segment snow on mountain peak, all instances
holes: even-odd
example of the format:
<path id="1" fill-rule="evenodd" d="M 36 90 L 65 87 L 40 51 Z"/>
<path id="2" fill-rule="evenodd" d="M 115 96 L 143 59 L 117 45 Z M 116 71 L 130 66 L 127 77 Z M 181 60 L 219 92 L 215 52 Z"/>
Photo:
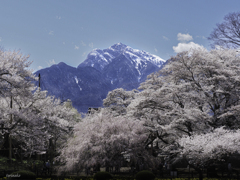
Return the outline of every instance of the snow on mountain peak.
<path id="1" fill-rule="evenodd" d="M 120 43 L 117 43 L 113 45 L 108 48 L 109 50 L 118 51 L 124 51 L 125 50 L 127 46 L 124 44 L 123 45 L 120 41 Z"/>
<path id="2" fill-rule="evenodd" d="M 163 61 L 164 62 L 166 61 L 164 60 L 158 56 L 151 54 L 142 50 L 134 49 L 129 46 L 125 45 L 126 44 L 119 43 L 115 44 L 109 47 L 108 49 L 110 50 L 117 51 L 121 51 L 123 53 L 128 53 L 130 52 L 145 61 L 149 61 L 153 63 L 159 67 L 161 67 Z"/>
<path id="3" fill-rule="evenodd" d="M 124 52 L 124 54 L 128 54 L 135 62 L 137 67 L 139 64 L 139 63 L 143 62 L 147 62 L 148 61 L 158 66 L 159 67 L 163 66 L 161 65 L 166 61 L 164 60 L 158 56 L 154 55 L 142 50 L 134 49 L 128 46 L 127 46 Z"/>
<path id="4" fill-rule="evenodd" d="M 88 55 L 88 58 L 91 58 L 91 55 L 96 61 L 96 59 L 100 59 L 108 63 L 108 61 L 103 55 L 104 52 L 100 49 L 96 49 L 92 50 Z"/>
<path id="5" fill-rule="evenodd" d="M 120 42 L 113 45 L 106 49 L 100 50 L 102 49 L 95 49 L 91 51 L 88 55 L 87 59 L 82 63 L 78 66 L 91 66 L 101 71 L 101 70 L 115 58 L 121 55 L 123 55 L 133 63 L 135 64 L 136 69 L 138 69 L 139 65 L 148 62 L 150 62 L 155 65 L 159 67 L 161 67 L 165 60 L 157 56 L 141 50 L 131 48 L 131 47 Z"/>
<path id="6" fill-rule="evenodd" d="M 98 48 L 94 49 L 87 55 L 90 56 L 94 56 L 98 55 L 102 53 L 102 50 L 100 49 L 96 49 Z"/>

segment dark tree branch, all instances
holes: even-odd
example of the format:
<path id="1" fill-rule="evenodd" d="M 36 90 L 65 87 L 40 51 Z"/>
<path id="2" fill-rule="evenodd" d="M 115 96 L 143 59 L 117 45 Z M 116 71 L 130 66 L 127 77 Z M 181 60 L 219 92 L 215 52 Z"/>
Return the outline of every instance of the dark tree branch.
<path id="1" fill-rule="evenodd" d="M 212 41 L 213 43 L 211 44 L 214 49 L 216 45 L 217 45 L 229 48 L 238 48 L 240 45 L 240 12 L 236 12 L 238 13 L 229 13 L 229 14 L 225 16 L 224 21 L 223 23 L 215 25 L 217 26 L 213 31 L 208 38 L 208 39 Z"/>

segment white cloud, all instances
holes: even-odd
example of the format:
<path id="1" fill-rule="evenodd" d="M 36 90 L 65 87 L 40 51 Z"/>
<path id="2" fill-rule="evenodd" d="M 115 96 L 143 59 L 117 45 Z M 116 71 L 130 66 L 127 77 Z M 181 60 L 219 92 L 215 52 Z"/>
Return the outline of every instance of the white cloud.
<path id="1" fill-rule="evenodd" d="M 56 19 L 60 20 L 61 18 L 61 16 L 56 16 Z"/>
<path id="2" fill-rule="evenodd" d="M 159 51 L 155 48 L 157 47 L 154 47 L 154 51 L 157 52 Z"/>
<path id="3" fill-rule="evenodd" d="M 50 59 L 47 63 L 49 67 L 50 66 L 56 64 L 55 60 L 53 59 L 51 61 Z"/>
<path id="4" fill-rule="evenodd" d="M 93 43 L 89 43 L 89 47 L 93 48 Z"/>
<path id="5" fill-rule="evenodd" d="M 0 43 L 2 41 L 2 37 L 0 37 Z"/>
<path id="6" fill-rule="evenodd" d="M 193 40 L 192 36 L 188 34 L 186 34 L 178 33 L 177 35 L 178 41 L 184 41 L 182 42 L 189 41 Z"/>
<path id="7" fill-rule="evenodd" d="M 54 31 L 50 31 L 49 34 L 50 35 L 54 35 Z"/>
<path id="8" fill-rule="evenodd" d="M 86 46 L 86 44 L 82 41 L 81 40 L 81 45 L 84 46 Z"/>
<path id="9" fill-rule="evenodd" d="M 88 52 L 85 52 L 81 55 L 84 57 L 87 53 Z"/>
<path id="10" fill-rule="evenodd" d="M 205 36 L 195 36 L 198 38 L 207 39 Z"/>
<path id="11" fill-rule="evenodd" d="M 163 36 L 163 40 L 164 39 L 168 41 L 169 39 L 165 36 Z"/>
<path id="12" fill-rule="evenodd" d="M 77 50 L 79 49 L 79 45 L 78 47 L 76 44 L 74 49 Z"/>
<path id="13" fill-rule="evenodd" d="M 188 42 L 190 43 L 178 43 L 178 44 L 177 46 L 173 46 L 173 50 L 177 53 L 184 51 L 187 51 L 191 49 L 204 48 L 204 46 L 197 44 L 193 42 Z"/>

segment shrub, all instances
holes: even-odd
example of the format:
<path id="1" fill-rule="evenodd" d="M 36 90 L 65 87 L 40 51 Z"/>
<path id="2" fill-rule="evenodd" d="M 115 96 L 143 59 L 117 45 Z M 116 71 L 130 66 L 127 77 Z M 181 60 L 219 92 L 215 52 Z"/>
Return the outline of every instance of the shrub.
<path id="1" fill-rule="evenodd" d="M 113 180 L 134 180 L 134 177 L 132 176 L 127 176 L 123 175 L 125 176 L 113 176 Z"/>
<path id="2" fill-rule="evenodd" d="M 21 170 L 22 171 L 19 171 L 15 172 L 8 176 L 12 179 L 34 179 L 35 180 L 36 178 L 36 176 L 33 172 Z"/>
<path id="3" fill-rule="evenodd" d="M 112 175 L 110 173 L 106 172 L 97 172 L 94 176 L 93 178 L 96 180 L 107 180 L 112 179 Z"/>
<path id="4" fill-rule="evenodd" d="M 151 172 L 146 170 L 142 171 L 141 171 L 136 174 L 136 180 L 154 180 L 155 179 L 155 175 Z"/>

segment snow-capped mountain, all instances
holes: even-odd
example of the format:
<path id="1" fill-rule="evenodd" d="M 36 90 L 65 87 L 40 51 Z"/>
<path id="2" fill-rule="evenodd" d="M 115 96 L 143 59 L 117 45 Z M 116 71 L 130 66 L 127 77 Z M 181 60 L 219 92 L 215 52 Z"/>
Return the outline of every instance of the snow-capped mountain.
<path id="1" fill-rule="evenodd" d="M 150 62 L 159 67 L 160 68 L 165 61 L 161 58 L 157 56 L 144 51 L 143 50 L 133 49 L 130 47 L 121 43 L 118 43 L 106 49 L 100 50 L 102 49 L 95 49 L 88 54 L 87 58 L 84 62 L 79 65 L 79 67 L 91 66 L 100 71 L 102 71 L 105 66 L 112 62 L 113 59 L 121 55 L 124 55 L 131 63 L 135 65 L 135 68 L 139 71 L 141 71 L 142 66 L 143 67 L 146 62 Z"/>
<path id="2" fill-rule="evenodd" d="M 106 49 L 100 50 L 102 49 L 95 49 L 89 53 L 86 60 L 77 67 L 85 67 L 90 66 L 98 70 L 104 74 L 106 78 L 112 85 L 112 89 L 123 87 L 128 90 L 138 87 L 140 83 L 144 81 L 149 74 L 158 70 L 159 70 L 165 61 L 159 57 L 151 54 L 142 50 L 134 49 L 122 43 L 118 43 L 113 45 Z"/>
<path id="3" fill-rule="evenodd" d="M 108 92 L 116 88 L 123 88 L 127 90 L 131 90 L 138 87 L 140 83 L 144 81 L 148 75 L 159 70 L 166 61 L 159 57 L 144 51 L 137 50 L 121 43 L 118 43 L 106 49 L 95 49 L 89 53 L 86 60 L 80 64 L 77 68 L 69 66 L 64 63 L 57 64 L 45 69 L 40 70 L 35 73 L 36 75 L 41 74 L 42 87 L 41 88 L 48 91 L 50 95 L 53 95 L 59 98 L 65 99 L 71 99 L 73 103 L 73 106 L 79 110 L 79 112 L 86 112 L 89 107 L 98 107 L 102 105 L 102 101 L 106 96 Z"/>

